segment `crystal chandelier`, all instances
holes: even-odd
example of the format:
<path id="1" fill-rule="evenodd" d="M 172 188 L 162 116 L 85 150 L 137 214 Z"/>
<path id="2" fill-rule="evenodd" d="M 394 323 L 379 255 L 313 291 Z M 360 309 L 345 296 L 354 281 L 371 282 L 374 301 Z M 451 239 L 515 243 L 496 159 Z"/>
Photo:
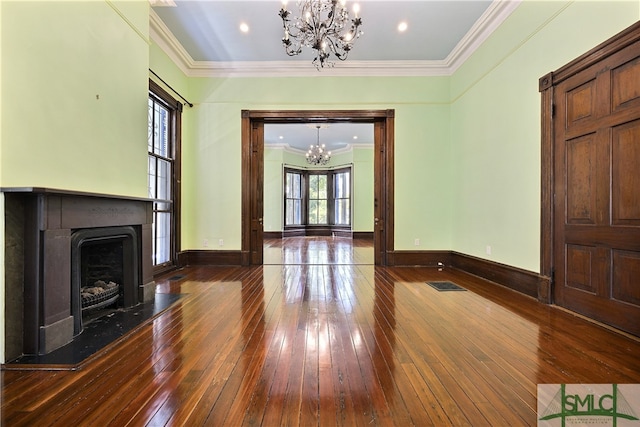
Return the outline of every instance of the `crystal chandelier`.
<path id="1" fill-rule="evenodd" d="M 312 62 L 318 70 L 326 66 L 331 68 L 335 64 L 329 60 L 332 53 L 337 59 L 342 61 L 346 60 L 355 40 L 363 34 L 360 28 L 362 21 L 358 16 L 358 5 L 354 5 L 354 18 L 350 19 L 345 4 L 347 0 L 298 0 L 297 3 L 301 16 L 293 18 L 286 7 L 286 0 L 284 2 L 279 14 L 282 19 L 284 30 L 283 45 L 287 54 L 293 56 L 300 54 L 303 47 L 310 47 L 316 51 L 316 56 Z"/>
<path id="2" fill-rule="evenodd" d="M 315 165 L 326 165 L 329 161 L 331 157 L 331 151 L 325 151 L 325 144 L 320 145 L 320 135 L 319 137 L 320 129 L 321 125 L 316 125 L 317 131 L 317 141 L 316 145 L 310 145 L 310 148 L 306 154 L 306 159 L 308 164 Z"/>

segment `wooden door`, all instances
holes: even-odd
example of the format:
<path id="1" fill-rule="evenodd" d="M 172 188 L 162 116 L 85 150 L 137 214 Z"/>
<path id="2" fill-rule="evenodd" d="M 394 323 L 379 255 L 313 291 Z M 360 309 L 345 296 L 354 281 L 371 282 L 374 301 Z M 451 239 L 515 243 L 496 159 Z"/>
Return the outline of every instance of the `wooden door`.
<path id="1" fill-rule="evenodd" d="M 250 164 L 251 182 L 255 184 L 251 186 L 250 207 L 250 216 L 251 238 L 250 253 L 251 265 L 263 265 L 263 215 L 264 167 L 264 123 L 256 121 L 251 123 L 251 157 Z"/>
<path id="2" fill-rule="evenodd" d="M 636 335 L 640 335 L 640 42 L 636 42 L 591 65 L 559 83 L 553 93 L 554 194 L 555 200 L 553 206 L 554 244 L 553 251 L 555 275 L 553 296 L 557 304 Z"/>

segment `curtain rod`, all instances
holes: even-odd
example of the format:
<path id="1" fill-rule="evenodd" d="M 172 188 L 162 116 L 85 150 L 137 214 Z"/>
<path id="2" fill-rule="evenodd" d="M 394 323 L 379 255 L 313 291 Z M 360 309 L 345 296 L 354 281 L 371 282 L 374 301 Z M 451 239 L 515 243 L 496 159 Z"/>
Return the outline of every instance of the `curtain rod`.
<path id="1" fill-rule="evenodd" d="M 188 101 L 179 93 L 174 89 L 157 74 L 152 70 L 150 68 L 149 71 L 165 85 L 183 100 L 184 100 L 187 105 L 191 108 L 193 108 L 193 104 Z"/>

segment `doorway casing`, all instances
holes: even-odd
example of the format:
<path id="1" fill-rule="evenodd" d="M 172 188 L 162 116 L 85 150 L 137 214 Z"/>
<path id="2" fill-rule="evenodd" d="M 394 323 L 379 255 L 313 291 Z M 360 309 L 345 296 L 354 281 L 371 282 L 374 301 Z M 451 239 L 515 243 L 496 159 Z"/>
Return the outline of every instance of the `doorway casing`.
<path id="1" fill-rule="evenodd" d="M 241 133 L 242 143 L 242 238 L 241 250 L 242 265 L 261 265 L 263 261 L 262 251 L 263 237 L 263 201 L 264 123 L 278 124 L 295 123 L 372 123 L 374 127 L 374 246 L 376 265 L 391 265 L 394 244 L 394 126 L 395 110 L 243 110 L 241 115 L 242 127 Z"/>

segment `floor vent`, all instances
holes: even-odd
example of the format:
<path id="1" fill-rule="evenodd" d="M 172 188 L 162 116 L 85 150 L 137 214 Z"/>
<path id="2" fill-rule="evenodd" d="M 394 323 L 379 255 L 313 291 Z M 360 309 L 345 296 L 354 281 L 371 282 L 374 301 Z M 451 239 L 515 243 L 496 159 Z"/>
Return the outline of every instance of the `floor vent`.
<path id="1" fill-rule="evenodd" d="M 171 281 L 175 281 L 183 279 L 186 276 L 182 275 L 176 275 L 171 277 L 167 280 Z"/>
<path id="2" fill-rule="evenodd" d="M 445 281 L 440 281 L 438 282 L 425 282 L 429 285 L 435 289 L 439 291 L 465 291 L 467 290 L 451 282 Z"/>

